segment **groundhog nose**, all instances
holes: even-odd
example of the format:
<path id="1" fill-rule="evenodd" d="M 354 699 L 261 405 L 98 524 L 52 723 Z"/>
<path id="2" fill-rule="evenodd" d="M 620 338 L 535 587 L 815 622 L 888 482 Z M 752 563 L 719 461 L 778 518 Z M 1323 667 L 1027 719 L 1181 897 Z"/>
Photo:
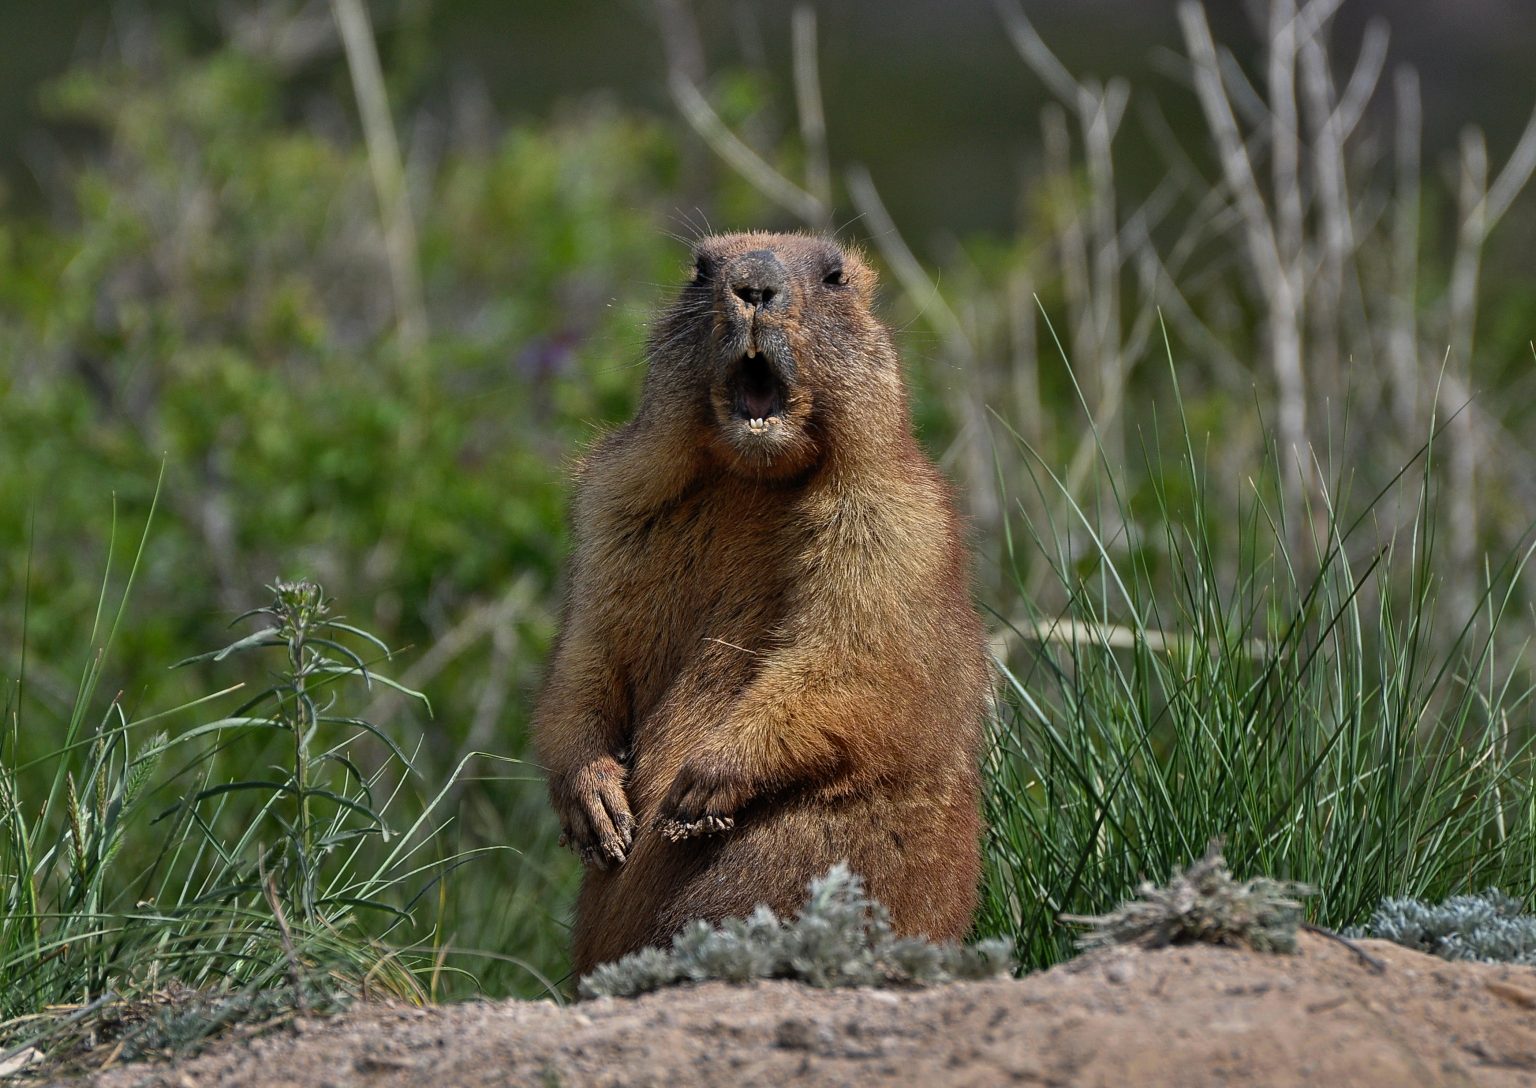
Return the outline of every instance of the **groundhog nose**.
<path id="1" fill-rule="evenodd" d="M 781 303 L 785 294 L 787 275 L 783 266 L 771 251 L 759 250 L 742 255 L 728 267 L 726 280 L 733 294 L 749 307 L 772 308 L 777 300 Z"/>

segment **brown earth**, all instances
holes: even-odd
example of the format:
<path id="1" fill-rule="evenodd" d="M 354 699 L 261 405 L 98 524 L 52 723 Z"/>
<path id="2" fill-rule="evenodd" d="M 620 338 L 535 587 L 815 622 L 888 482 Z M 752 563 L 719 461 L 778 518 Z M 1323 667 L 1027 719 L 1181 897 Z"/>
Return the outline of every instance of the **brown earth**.
<path id="1" fill-rule="evenodd" d="M 264 1037 L 222 1044 L 189 1061 L 111 1069 L 87 1082 L 105 1088 L 201 1088 L 205 1086 L 322 1086 L 655 1085 L 667 1088 L 726 1085 L 1159 1085 L 1536 1086 L 1536 969 L 1446 962 L 1373 940 L 1360 945 L 1386 965 L 1378 974 L 1338 943 L 1304 934 L 1299 955 L 1281 956 L 1209 947 L 1100 952 L 1029 978 L 904 991 L 819 991 L 786 982 L 680 988 L 632 1000 L 601 999 L 562 1009 L 550 1002 L 486 1002 L 427 1008 L 361 1008 L 339 1018 L 299 1020 Z"/>

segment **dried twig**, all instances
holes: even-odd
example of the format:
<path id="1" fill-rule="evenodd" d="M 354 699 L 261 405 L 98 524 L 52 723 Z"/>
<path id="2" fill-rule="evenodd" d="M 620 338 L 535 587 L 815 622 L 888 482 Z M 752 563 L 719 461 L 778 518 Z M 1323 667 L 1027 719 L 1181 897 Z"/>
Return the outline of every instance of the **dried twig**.
<path id="1" fill-rule="evenodd" d="M 288 971 L 290 984 L 293 989 L 295 1008 L 302 1014 L 308 1014 L 308 1005 L 302 970 L 287 919 L 274 880 L 265 870 L 264 864 L 258 858 L 258 875 L 264 896 L 278 926 Z"/>
<path id="2" fill-rule="evenodd" d="M 1396 108 L 1395 167 L 1396 188 L 1392 222 L 1392 284 L 1386 357 L 1392 377 L 1392 396 L 1397 425 L 1405 433 L 1411 433 L 1419 412 L 1419 354 L 1416 295 L 1418 279 L 1419 225 L 1421 212 L 1420 153 L 1422 114 L 1418 79 L 1415 70 L 1403 66 L 1394 75 L 1394 99 Z"/>
<path id="3" fill-rule="evenodd" d="M 367 151 L 383 224 L 400 339 L 407 349 L 418 348 L 425 340 L 427 329 L 426 311 L 419 275 L 417 237 L 409 206 L 408 191 L 376 46 L 367 11 L 361 0 L 331 0 L 331 8 L 342 36 L 354 91 L 362 120 Z"/>
<path id="4" fill-rule="evenodd" d="M 1302 922 L 1299 927 L 1305 931 L 1338 943 L 1347 949 L 1369 968 L 1378 974 L 1385 973 L 1387 969 L 1386 963 L 1379 958 L 1369 953 L 1356 942 L 1332 930 L 1307 922 Z"/>
<path id="5" fill-rule="evenodd" d="M 817 22 L 814 8 L 806 4 L 799 4 L 792 15 L 793 65 L 797 107 L 802 140 L 806 157 L 806 190 L 820 203 L 824 215 L 829 214 L 832 204 L 831 180 L 824 113 L 817 61 Z"/>
<path id="6" fill-rule="evenodd" d="M 1296 253 L 1299 248 L 1300 211 L 1293 158 L 1294 112 L 1285 103 L 1291 83 L 1280 69 L 1294 57 L 1295 37 L 1292 0 L 1276 0 L 1278 13 L 1271 19 L 1270 49 L 1281 57 L 1270 64 L 1270 109 L 1276 112 L 1270 131 L 1281 146 L 1275 149 L 1274 182 L 1281 193 L 1276 221 L 1271 221 L 1255 172 L 1223 85 L 1214 43 L 1203 7 L 1192 0 L 1185 0 L 1177 9 L 1193 68 L 1197 94 L 1216 146 L 1226 184 L 1242 217 L 1251 267 L 1259 279 L 1265 306 L 1269 361 L 1276 378 L 1277 418 L 1288 509 L 1300 511 L 1307 484 L 1307 409 L 1301 338 L 1302 305 Z"/>

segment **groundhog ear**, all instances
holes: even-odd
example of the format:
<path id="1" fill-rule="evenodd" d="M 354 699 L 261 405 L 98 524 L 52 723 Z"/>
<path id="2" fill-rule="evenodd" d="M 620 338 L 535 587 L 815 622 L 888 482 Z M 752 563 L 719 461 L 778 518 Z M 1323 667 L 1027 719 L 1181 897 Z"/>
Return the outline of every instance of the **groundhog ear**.
<path id="1" fill-rule="evenodd" d="M 879 284 L 879 276 L 873 266 L 864 259 L 861 253 L 849 253 L 844 264 L 845 277 L 848 282 L 855 285 L 865 292 L 872 295 Z"/>

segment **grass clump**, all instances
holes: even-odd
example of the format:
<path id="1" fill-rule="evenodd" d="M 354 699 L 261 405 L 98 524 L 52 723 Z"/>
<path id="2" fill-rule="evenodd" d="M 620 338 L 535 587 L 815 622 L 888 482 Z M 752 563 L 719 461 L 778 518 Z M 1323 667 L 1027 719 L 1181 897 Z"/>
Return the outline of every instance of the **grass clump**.
<path id="1" fill-rule="evenodd" d="M 384 995 L 421 1002 L 433 958 L 418 942 L 431 931 L 415 924 L 411 907 L 442 871 L 434 855 L 433 800 L 406 828 L 395 825 L 390 812 L 413 768 L 409 757 L 375 725 L 345 709 L 352 698 L 392 682 L 375 672 L 369 659 L 388 656 L 382 642 L 335 617 L 320 585 L 278 581 L 268 604 L 240 618 L 260 620 L 258 630 L 198 659 L 229 668 L 248 656 L 266 682 L 256 691 L 237 683 L 167 712 L 133 716 L 120 693 L 97 718 L 90 710 L 111 636 L 98 643 L 77 695 L 75 715 L 55 750 L 40 759 L 16 760 L 20 700 L 13 696 L 0 748 L 0 1060 L 74 1062 L 111 1043 L 110 1060 L 184 1051 L 217 1032 L 297 1013 L 338 1008 L 358 997 Z M 185 727 L 169 725 L 201 708 L 239 699 L 230 711 Z"/>
<path id="2" fill-rule="evenodd" d="M 1090 925 L 1092 929 L 1078 940 L 1083 948 L 1132 944 L 1152 949 L 1174 944 L 1201 943 L 1250 947 L 1258 951 L 1288 953 L 1296 951 L 1296 934 L 1302 920 L 1302 898 L 1315 891 L 1307 885 L 1261 877 L 1238 882 L 1228 870 L 1220 840 L 1213 840 L 1200 860 L 1182 870 L 1176 869 L 1165 886 L 1144 882 L 1138 887 L 1138 897 L 1101 916 L 1064 916 L 1065 921 Z"/>
<path id="3" fill-rule="evenodd" d="M 794 920 L 785 921 L 763 905 L 747 918 L 728 919 L 717 927 L 697 920 L 675 936 L 670 950 L 647 948 L 595 969 L 579 984 L 582 997 L 631 996 L 681 982 L 716 980 L 743 982 L 763 978 L 796 979 L 818 987 L 917 985 L 995 977 L 1011 971 L 1010 944 L 1002 940 L 986 940 L 970 947 L 894 935 L 886 908 L 866 895 L 862 878 L 841 862 L 808 886 L 808 899 Z"/>
<path id="4" fill-rule="evenodd" d="M 1380 903 L 1366 924 L 1351 935 L 1383 939 L 1446 959 L 1536 965 L 1536 916 L 1524 911 L 1519 901 L 1494 888 L 1477 894 L 1453 896 L 1436 905 L 1410 898 L 1390 898 Z"/>
<path id="5" fill-rule="evenodd" d="M 1234 871 L 1266 873 L 1315 887 L 1308 918 L 1333 931 L 1362 922 L 1387 897 L 1435 898 L 1492 885 L 1527 893 L 1536 851 L 1536 730 L 1531 729 L 1532 668 L 1522 614 L 1532 547 L 1485 567 L 1475 611 L 1462 612 L 1445 595 L 1434 434 L 1388 488 L 1353 499 L 1347 470 L 1326 483 L 1318 464 L 1315 499 L 1299 510 L 1284 495 L 1278 450 L 1245 478 L 1236 514 L 1214 500 L 1215 490 L 1239 485 L 1198 453 L 1204 437 L 1182 413 L 1171 422 L 1182 449 L 1170 456 L 1149 445 L 1147 460 L 1161 459 L 1161 475 L 1140 491 L 1105 456 L 1103 489 L 1092 503 L 1078 501 L 1040 460 L 1034 497 L 1018 502 L 1008 546 L 1020 596 L 998 647 L 1001 688 L 987 770 L 988 880 L 978 927 L 983 934 L 1014 937 L 1016 959 L 1032 970 L 1068 959 L 1076 950 L 1059 917 L 1103 915 L 1133 895 L 1145 874 L 1169 872 L 1220 834 Z"/>

